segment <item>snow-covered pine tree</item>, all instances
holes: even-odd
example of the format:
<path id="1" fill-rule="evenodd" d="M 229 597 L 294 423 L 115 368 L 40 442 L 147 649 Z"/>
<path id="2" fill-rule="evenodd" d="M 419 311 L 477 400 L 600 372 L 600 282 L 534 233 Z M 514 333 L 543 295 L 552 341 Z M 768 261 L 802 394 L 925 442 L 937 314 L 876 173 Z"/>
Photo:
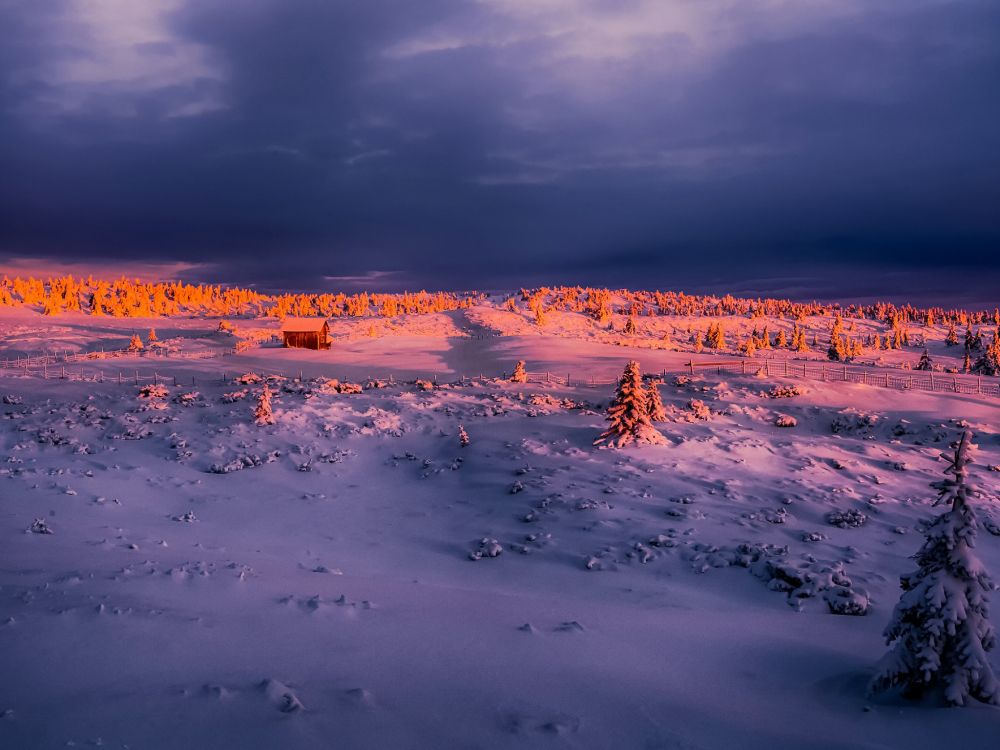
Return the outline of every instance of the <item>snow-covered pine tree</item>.
<path id="1" fill-rule="evenodd" d="M 701 353 L 704 349 L 704 341 L 702 332 L 700 330 L 695 333 L 693 342 L 694 346 L 694 351 L 697 353 Z"/>
<path id="2" fill-rule="evenodd" d="M 666 420 L 667 416 L 666 412 L 659 389 L 660 380 L 652 379 L 647 382 L 647 413 L 651 422 L 662 422 Z"/>
<path id="3" fill-rule="evenodd" d="M 924 544 L 915 557 L 919 569 L 901 577 L 902 596 L 883 635 L 892 648 L 881 660 L 869 688 L 871 694 L 899 687 L 908 695 L 917 697 L 929 689 L 943 688 L 945 700 L 954 705 L 964 705 L 969 697 L 995 705 L 1000 704 L 1000 683 L 993 673 L 986 653 L 995 647 L 996 640 L 988 616 L 988 599 L 993 587 L 987 572 L 973 552 L 978 523 L 969 501 L 974 492 L 969 483 L 967 465 L 971 463 L 972 435 L 966 430 L 956 446 L 954 455 L 942 454 L 950 462 L 944 473 L 951 476 L 931 485 L 940 492 L 935 504 L 950 503 L 950 509 L 936 518 L 926 529 Z"/>
<path id="4" fill-rule="evenodd" d="M 972 369 L 975 372 L 987 375 L 1000 375 L 1000 333 L 995 332 L 991 343 L 984 349 L 983 353 L 978 359 Z"/>
<path id="5" fill-rule="evenodd" d="M 953 346 L 958 345 L 959 341 L 956 329 L 953 323 L 948 326 L 949 328 L 946 337 L 945 342 L 947 346 Z"/>
<path id="6" fill-rule="evenodd" d="M 963 362 L 962 367 L 962 372 L 967 373 L 971 372 L 972 367 L 972 363 L 970 353 L 970 351 L 967 347 L 964 352 Z"/>
<path id="7" fill-rule="evenodd" d="M 151 328 L 148 334 L 148 341 L 151 343 L 159 341 L 156 333 L 155 329 Z"/>
<path id="8" fill-rule="evenodd" d="M 132 352 L 136 352 L 140 351 L 144 349 L 144 345 L 141 339 L 138 334 L 133 334 L 130 341 L 127 351 Z"/>
<path id="9" fill-rule="evenodd" d="M 666 444 L 666 439 L 651 423 L 648 411 L 648 397 L 638 361 L 629 361 L 619 381 L 615 397 L 607 412 L 608 429 L 594 441 L 594 445 L 603 445 L 607 447 L 623 447 L 633 444 Z"/>
<path id="10" fill-rule="evenodd" d="M 918 363 L 915 367 L 916 370 L 929 371 L 933 370 L 933 365 L 932 360 L 927 349 L 925 348 Z"/>
<path id="11" fill-rule="evenodd" d="M 272 394 L 266 382 L 258 398 L 254 414 L 255 420 L 258 425 L 273 425 L 275 422 L 272 409 L 271 398 Z"/>
<path id="12" fill-rule="evenodd" d="M 628 335 L 635 335 L 637 330 L 635 322 L 634 317 L 630 315 L 627 319 L 624 328 L 624 333 Z"/>
<path id="13" fill-rule="evenodd" d="M 464 448 L 468 446 L 470 442 L 470 438 L 463 425 L 459 425 L 459 429 L 458 433 L 459 439 L 459 445 Z"/>
<path id="14" fill-rule="evenodd" d="M 525 368 L 525 361 L 519 360 L 516 364 L 510 380 L 515 383 L 523 383 L 527 382 L 527 374 Z"/>

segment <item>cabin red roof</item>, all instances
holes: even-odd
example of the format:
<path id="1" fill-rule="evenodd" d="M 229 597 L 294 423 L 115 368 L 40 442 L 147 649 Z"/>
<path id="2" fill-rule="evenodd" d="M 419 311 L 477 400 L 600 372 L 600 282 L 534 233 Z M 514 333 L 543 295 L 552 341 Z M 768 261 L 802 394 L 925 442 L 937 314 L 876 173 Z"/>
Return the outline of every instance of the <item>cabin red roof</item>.
<path id="1" fill-rule="evenodd" d="M 303 332 L 316 333 L 320 332 L 327 324 L 327 318 L 294 318 L 288 317 L 283 320 L 280 329 L 282 333 L 290 332 L 303 333 Z"/>

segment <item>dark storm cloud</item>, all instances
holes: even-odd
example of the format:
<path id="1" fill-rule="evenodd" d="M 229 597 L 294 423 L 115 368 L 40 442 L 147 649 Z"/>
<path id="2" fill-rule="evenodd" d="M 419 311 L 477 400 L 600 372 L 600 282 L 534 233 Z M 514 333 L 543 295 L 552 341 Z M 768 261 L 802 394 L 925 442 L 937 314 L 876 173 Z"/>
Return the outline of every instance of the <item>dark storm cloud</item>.
<path id="1" fill-rule="evenodd" d="M 546 0 L 309 2 L 305 0 L 65 2 L 0 4 L 0 253 L 7 257 L 100 258 L 209 264 L 201 271 L 214 279 L 301 287 L 338 284 L 479 286 L 558 281 L 666 286 L 732 285 L 787 275 L 796 290 L 815 268 L 860 265 L 874 275 L 897 268 L 974 268 L 981 287 L 997 268 L 1000 145 L 995 135 L 1000 112 L 1000 9 L 992 2 L 689 2 Z M 885 294 L 899 277 L 886 275 Z"/>

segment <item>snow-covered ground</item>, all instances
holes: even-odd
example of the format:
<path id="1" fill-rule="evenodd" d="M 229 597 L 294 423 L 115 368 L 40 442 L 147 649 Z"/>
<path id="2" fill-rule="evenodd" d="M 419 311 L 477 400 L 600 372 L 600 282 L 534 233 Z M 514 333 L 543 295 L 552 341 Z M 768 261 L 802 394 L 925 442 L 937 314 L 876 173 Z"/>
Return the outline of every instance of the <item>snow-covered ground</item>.
<path id="1" fill-rule="evenodd" d="M 73 373 L 106 372 L 105 383 L 1 374 L 0 567 L 0 747 L 261 748 L 877 748 L 988 747 L 1000 734 L 1000 710 L 977 704 L 963 710 L 864 698 L 865 685 L 885 648 L 881 636 L 921 540 L 918 525 L 938 512 L 929 483 L 942 477 L 939 455 L 967 424 L 976 435 L 980 558 L 1000 578 L 1000 405 L 995 398 L 896 391 L 854 384 L 810 382 L 795 396 L 774 388 L 794 381 L 710 374 L 675 378 L 692 352 L 649 347 L 662 333 L 635 342 L 581 334 L 554 312 L 545 333 L 496 320 L 499 308 L 474 309 L 397 321 L 392 331 L 342 324 L 330 352 L 256 348 L 245 354 L 192 361 L 135 357 L 74 365 Z M 229 346 L 215 319 L 128 321 L 5 311 L 0 356 L 116 348 L 150 327 L 184 351 Z M 617 375 L 630 357 L 649 371 L 665 370 L 666 446 L 595 450 L 613 388 L 587 382 Z M 303 374 L 304 381 L 273 379 L 275 425 L 256 425 L 252 415 L 262 383 L 235 381 L 247 371 Z M 534 372 L 570 373 L 575 386 L 497 380 L 519 358 Z M 155 369 L 169 385 L 145 396 L 112 373 Z M 870 609 L 863 617 L 830 613 L 846 601 Z M 371 385 L 355 394 L 326 378 Z M 248 328 L 276 328 L 276 321 L 237 321 Z M 649 323 L 686 328 L 683 320 L 651 318 Z M 916 358 L 913 349 L 884 356 Z"/>

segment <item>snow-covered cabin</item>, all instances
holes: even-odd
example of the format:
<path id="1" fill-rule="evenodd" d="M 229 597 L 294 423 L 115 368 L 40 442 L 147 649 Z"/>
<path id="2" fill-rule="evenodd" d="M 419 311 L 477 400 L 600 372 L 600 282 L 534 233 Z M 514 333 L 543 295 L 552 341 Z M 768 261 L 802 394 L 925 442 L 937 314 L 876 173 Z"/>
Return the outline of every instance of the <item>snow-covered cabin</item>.
<path id="1" fill-rule="evenodd" d="M 326 349 L 330 347 L 329 332 L 329 325 L 325 318 L 289 318 L 284 319 L 280 329 L 285 347 L 317 349 Z"/>

